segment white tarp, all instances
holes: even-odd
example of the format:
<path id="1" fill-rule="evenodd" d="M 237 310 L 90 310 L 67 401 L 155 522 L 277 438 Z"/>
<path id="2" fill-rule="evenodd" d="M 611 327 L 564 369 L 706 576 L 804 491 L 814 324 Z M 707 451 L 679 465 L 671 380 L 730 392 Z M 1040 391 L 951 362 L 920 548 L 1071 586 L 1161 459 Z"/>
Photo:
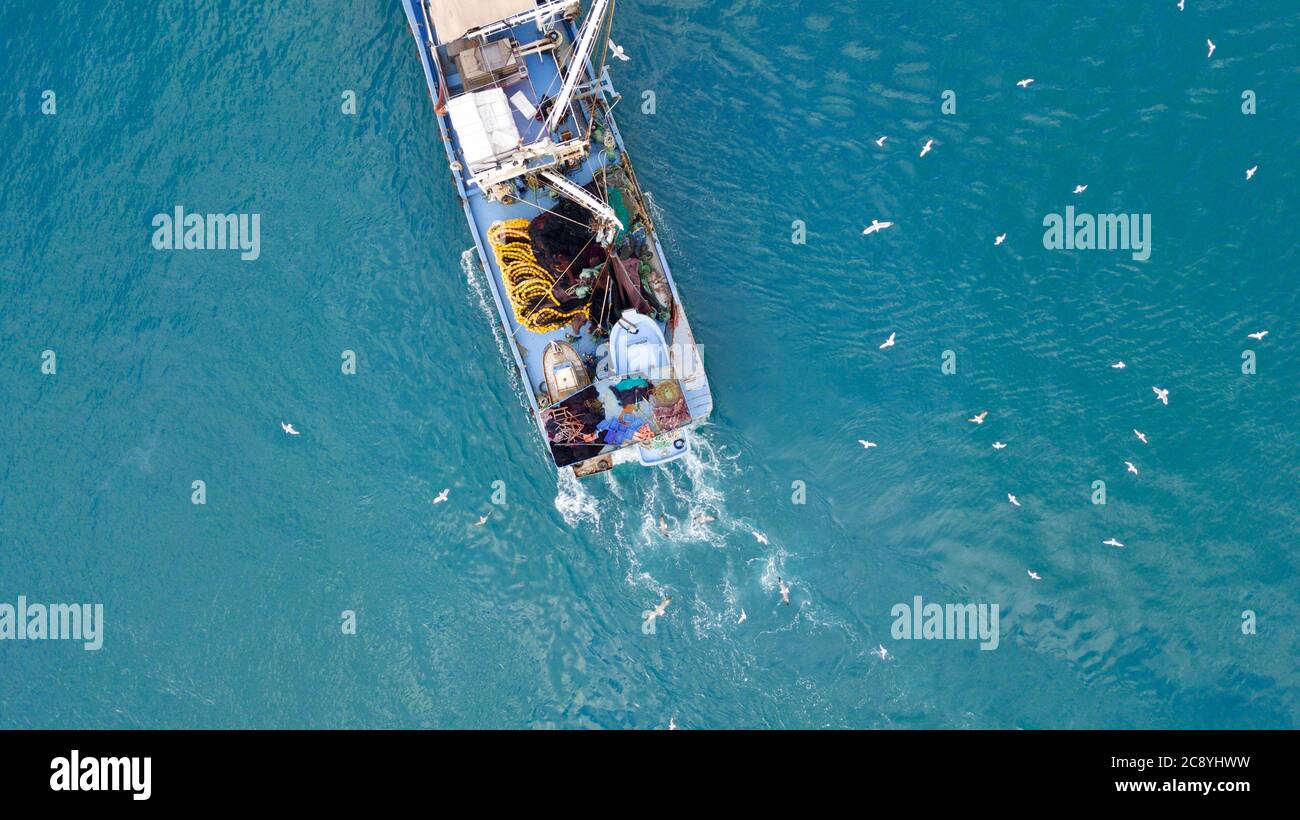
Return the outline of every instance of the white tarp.
<path id="1" fill-rule="evenodd" d="M 438 38 L 442 43 L 448 43 L 461 37 L 471 30 L 537 7 L 536 0 L 428 0 L 427 7 Z"/>
<path id="2" fill-rule="evenodd" d="M 471 171 L 475 171 L 482 167 L 495 165 L 497 158 L 509 153 L 519 147 L 520 136 L 515 123 L 514 115 L 503 90 L 494 88 L 452 98 L 448 103 L 448 112 L 465 160 Z"/>

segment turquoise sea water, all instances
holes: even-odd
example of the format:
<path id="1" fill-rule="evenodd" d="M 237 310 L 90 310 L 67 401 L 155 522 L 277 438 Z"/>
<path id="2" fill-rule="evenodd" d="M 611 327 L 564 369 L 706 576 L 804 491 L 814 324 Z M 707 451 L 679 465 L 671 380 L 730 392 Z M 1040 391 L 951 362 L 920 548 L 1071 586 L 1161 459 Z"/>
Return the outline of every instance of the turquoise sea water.
<path id="1" fill-rule="evenodd" d="M 0 213 L 0 601 L 102 602 L 105 648 L 92 653 L 71 642 L 0 641 L 0 727 L 791 727 L 1295 727 L 1300 721 L 1300 572 L 1296 206 L 1300 15 L 1282 0 L 1057 3 L 623 0 L 613 34 L 633 60 L 613 65 L 620 122 L 641 179 L 660 209 L 666 248 L 708 366 L 718 407 L 689 462 L 577 482 L 557 480 L 526 416 L 478 274 L 461 260 L 469 243 L 404 15 L 398 2 L 9 2 L 0 5 Z M 191 211 L 261 214 L 261 254 L 153 251 L 151 219 L 180 205 Z M 1071 204 L 1090 213 L 1150 213 L 1153 254 L 1044 250 L 1042 218 Z M 893 640 L 891 608 L 919 596 L 930 602 L 999 604 L 1002 642 Z M 667 595 L 674 600 L 652 636 L 641 633 L 641 613 Z M 898 223 L 871 238 L 859 234 L 873 217 Z M 340 372 L 342 350 L 357 352 L 357 375 Z M 192 481 L 206 482 L 207 505 L 191 504 Z M 42 375 L 42 351 L 56 352 L 57 374 Z M 357 635 L 341 633 L 343 611 L 357 613 Z M 357 115 L 340 112 L 346 89 L 357 92 Z M 1243 90 L 1255 92 L 1258 114 L 1241 113 Z M 956 114 L 940 113 L 944 90 L 956 92 Z M 1090 502 L 1096 480 L 1106 481 L 1108 504 Z M 1243 611 L 1254 611 L 1258 634 L 1242 634 Z M 791 585 L 791 606 L 780 605 L 777 576 Z M 1242 374 L 1244 350 L 1256 352 L 1257 373 Z M 55 91 L 56 114 L 42 114 L 43 91 Z M 794 221 L 806 223 L 806 245 L 791 242 Z M 489 500 L 499 479 L 508 504 Z"/>

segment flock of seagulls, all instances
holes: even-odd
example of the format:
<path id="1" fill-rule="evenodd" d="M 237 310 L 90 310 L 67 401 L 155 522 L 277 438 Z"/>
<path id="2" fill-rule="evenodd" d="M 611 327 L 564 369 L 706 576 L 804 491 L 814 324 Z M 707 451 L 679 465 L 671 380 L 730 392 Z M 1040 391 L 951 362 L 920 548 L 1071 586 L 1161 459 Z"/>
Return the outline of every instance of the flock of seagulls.
<path id="1" fill-rule="evenodd" d="M 893 222 L 873 219 L 871 224 L 863 231 L 863 235 L 870 235 L 892 226 Z M 1169 406 L 1170 389 L 1157 386 L 1151 386 L 1156 399 L 1164 406 Z M 966 421 L 981 426 L 989 415 L 986 409 Z M 895 346 L 896 333 L 891 332 L 887 340 L 878 347 L 881 351 Z M 1026 89 L 1036 82 L 1034 77 L 1027 77 L 1015 83 L 1019 88 Z M 1139 476 L 1139 469 L 1133 461 L 1124 460 L 1127 472 Z M 934 139 L 926 141 L 920 152 L 921 157 L 926 156 L 934 147 Z M 1245 171 L 1245 180 L 1252 180 L 1260 167 L 1256 164 Z M 1077 196 L 1085 193 L 1089 187 L 1087 183 L 1078 183 L 1072 193 Z M 1217 47 L 1213 40 L 1207 38 L 1206 42 L 1208 49 L 1207 58 L 1212 58 Z M 1268 330 L 1249 333 L 1248 338 L 1258 341 L 1268 335 Z M 1102 543 L 1108 546 L 1123 549 L 1124 544 L 1112 537 Z M 1133 433 L 1144 446 L 1149 443 L 1146 434 L 1134 428 Z M 1007 233 L 1003 231 L 994 238 L 994 246 L 1000 246 L 1006 241 Z M 1021 503 L 1015 494 L 1007 493 L 1008 502 L 1015 507 L 1022 507 Z M 1110 364 L 1110 368 L 1117 370 L 1127 369 L 1126 361 L 1119 360 Z M 869 450 L 878 446 L 875 442 L 859 439 L 862 448 Z M 991 447 L 996 450 L 1006 449 L 1007 443 L 996 440 Z M 874 142 L 878 148 L 883 148 L 888 136 L 881 136 Z M 1042 576 L 1030 569 L 1027 574 L 1032 580 L 1039 581 Z M 1179 0 L 1177 7 L 1180 12 L 1185 10 L 1185 0 Z M 885 651 L 881 646 L 882 660 Z"/>

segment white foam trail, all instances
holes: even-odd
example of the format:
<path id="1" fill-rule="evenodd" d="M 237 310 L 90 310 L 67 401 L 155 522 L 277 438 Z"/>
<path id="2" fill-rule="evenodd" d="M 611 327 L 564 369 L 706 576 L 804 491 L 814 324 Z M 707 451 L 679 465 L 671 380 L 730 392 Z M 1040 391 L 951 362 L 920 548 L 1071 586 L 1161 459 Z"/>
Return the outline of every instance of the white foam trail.
<path id="1" fill-rule="evenodd" d="M 461 254 L 461 268 L 468 284 L 471 301 L 475 302 L 487 320 L 492 330 L 499 354 L 511 384 L 525 409 L 532 410 L 521 394 L 523 389 L 516 362 L 507 346 L 508 341 L 500 322 L 494 299 L 488 291 L 486 284 L 486 276 L 481 267 L 476 248 L 471 247 Z"/>
<path id="2" fill-rule="evenodd" d="M 557 475 L 557 488 L 555 506 L 568 526 L 575 527 L 582 523 L 597 524 L 600 520 L 600 507 L 598 501 L 583 485 L 581 480 L 577 478 L 572 469 L 561 469 Z"/>

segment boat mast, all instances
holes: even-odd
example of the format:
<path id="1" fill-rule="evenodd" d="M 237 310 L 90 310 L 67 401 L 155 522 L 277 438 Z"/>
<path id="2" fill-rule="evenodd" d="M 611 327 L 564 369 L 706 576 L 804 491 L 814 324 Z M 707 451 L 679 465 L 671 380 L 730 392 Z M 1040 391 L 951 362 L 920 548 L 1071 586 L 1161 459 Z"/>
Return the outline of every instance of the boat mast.
<path id="1" fill-rule="evenodd" d="M 580 78 L 585 71 L 585 65 L 592 53 L 605 11 L 609 4 L 609 0 L 595 0 L 582 29 L 578 44 L 571 56 L 566 77 L 560 93 L 555 99 L 552 110 L 547 122 L 547 130 L 554 133 L 565 118 Z"/>

